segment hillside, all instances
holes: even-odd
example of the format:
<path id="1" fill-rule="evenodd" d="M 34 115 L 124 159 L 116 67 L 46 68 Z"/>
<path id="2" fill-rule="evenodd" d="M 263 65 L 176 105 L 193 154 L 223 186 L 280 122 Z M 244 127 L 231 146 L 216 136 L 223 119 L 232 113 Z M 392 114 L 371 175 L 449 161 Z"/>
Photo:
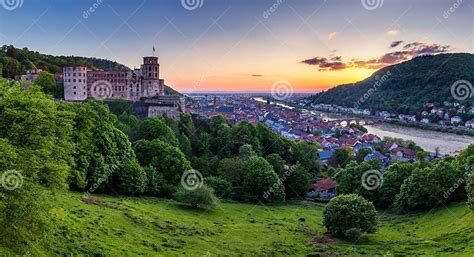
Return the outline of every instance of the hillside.
<path id="1" fill-rule="evenodd" d="M 429 102 L 440 105 L 445 101 L 455 101 L 451 93 L 451 85 L 455 82 L 461 80 L 474 81 L 474 55 L 465 53 L 457 53 L 455 54 L 442 54 L 431 56 L 426 56 L 418 57 L 406 62 L 386 67 L 376 72 L 368 78 L 357 83 L 340 85 L 326 91 L 310 97 L 312 103 L 334 104 L 349 107 L 353 107 L 358 104 L 362 108 L 368 108 L 372 110 L 382 110 L 393 111 L 399 113 L 409 113 L 413 114 L 419 111 L 424 103 Z M 474 102 L 474 97 L 469 98 L 461 103 L 465 105 L 472 105 Z M 367 100 L 357 103 L 368 91 L 373 88 L 373 92 L 368 94 Z M 376 86 L 378 80 L 380 84 Z"/>
<path id="2" fill-rule="evenodd" d="M 111 60 L 87 57 L 65 56 L 56 56 L 43 54 L 36 51 L 32 51 L 26 48 L 20 49 L 13 46 L 7 46 L 5 45 L 1 47 L 0 54 L 0 76 L 7 78 L 14 78 L 20 75 L 25 74 L 27 70 L 36 68 L 44 70 L 54 74 L 62 72 L 62 68 L 66 66 L 84 66 L 93 70 L 112 71 L 127 71 L 131 69 L 126 66 Z M 165 94 L 170 95 L 178 95 L 181 94 L 170 87 L 165 85 Z"/>
<path id="3" fill-rule="evenodd" d="M 7 46 L 5 45 L 1 47 L 0 56 L 0 64 L 2 65 L 3 77 L 9 78 L 13 78 L 18 75 L 24 74 L 26 70 L 35 68 L 42 69 L 54 74 L 55 73 L 62 72 L 62 68 L 66 66 L 85 66 L 93 70 L 103 70 L 105 71 L 116 70 L 124 71 L 130 69 L 126 66 L 113 61 L 103 59 L 83 57 L 67 56 L 54 56 L 40 53 L 36 51 L 32 51 L 27 48 L 20 49 L 13 46 Z"/>
<path id="4" fill-rule="evenodd" d="M 100 201 L 96 204 L 82 202 L 80 193 L 62 193 L 49 196 L 55 207 L 50 213 L 51 220 L 55 221 L 53 230 L 43 239 L 31 240 L 26 248 L 31 256 L 46 255 L 83 255 L 100 256 L 104 254 L 112 256 L 125 255 L 174 255 L 185 254 L 189 256 L 244 255 L 306 255 L 310 254 L 355 255 L 453 255 L 467 256 L 474 251 L 474 214 L 463 204 L 456 204 L 427 213 L 410 216 L 400 216 L 380 214 L 381 224 L 379 231 L 374 234 L 369 235 L 357 244 L 353 244 L 324 236 L 322 225 L 322 205 L 305 202 L 292 202 L 287 204 L 270 206 L 230 203 L 222 203 L 217 209 L 210 211 L 189 209 L 172 201 L 155 198 L 134 198 L 99 196 Z M 16 254 L 17 252 L 0 247 L 0 254 Z M 307 220 L 303 224 L 298 221 L 301 217 Z"/>

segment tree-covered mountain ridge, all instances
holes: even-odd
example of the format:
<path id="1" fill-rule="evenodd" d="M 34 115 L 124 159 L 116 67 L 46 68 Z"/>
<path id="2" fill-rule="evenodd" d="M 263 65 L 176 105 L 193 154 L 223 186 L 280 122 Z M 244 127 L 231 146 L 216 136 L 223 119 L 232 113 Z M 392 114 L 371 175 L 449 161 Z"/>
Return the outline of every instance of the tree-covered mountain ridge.
<path id="1" fill-rule="evenodd" d="M 34 69 L 40 69 L 49 72 L 53 74 L 62 72 L 62 67 L 73 66 L 83 66 L 95 71 L 128 71 L 132 69 L 115 61 L 93 57 L 67 56 L 57 56 L 45 54 L 25 48 L 20 49 L 10 45 L 10 46 L 5 45 L 0 48 L 0 75 L 6 78 L 15 78 L 26 73 L 27 70 Z M 165 93 L 168 95 L 179 95 L 181 94 L 168 86 L 165 86 Z"/>
<path id="2" fill-rule="evenodd" d="M 382 110 L 413 114 L 420 111 L 425 103 L 432 103 L 436 106 L 441 106 L 444 101 L 455 102 L 468 106 L 472 106 L 474 102 L 474 97 L 468 97 L 464 100 L 454 98 L 451 89 L 454 83 L 461 81 L 471 82 L 465 88 L 469 87 L 472 95 L 472 84 L 474 80 L 474 55 L 467 53 L 452 53 L 435 55 L 421 56 L 405 62 L 385 67 L 377 71 L 366 79 L 355 83 L 340 85 L 312 96 L 308 99 L 314 104 L 330 104 L 348 107 L 365 108 L 372 110 Z"/>

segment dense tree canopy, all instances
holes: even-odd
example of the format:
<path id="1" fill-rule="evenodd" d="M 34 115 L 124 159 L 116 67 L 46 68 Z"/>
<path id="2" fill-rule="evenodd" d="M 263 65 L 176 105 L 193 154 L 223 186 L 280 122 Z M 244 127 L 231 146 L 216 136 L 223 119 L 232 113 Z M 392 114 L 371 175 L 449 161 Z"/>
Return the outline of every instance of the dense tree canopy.
<path id="1" fill-rule="evenodd" d="M 409 114 L 415 114 L 421 110 L 424 103 L 431 102 L 441 107 L 444 101 L 452 102 L 457 100 L 452 97 L 450 86 L 461 78 L 470 81 L 474 81 L 474 72 L 470 67 L 474 67 L 474 55 L 466 53 L 457 53 L 453 54 L 442 54 L 431 56 L 421 56 L 400 64 L 383 68 L 376 72 L 370 77 L 362 81 L 352 84 L 341 85 L 313 96 L 309 99 L 314 103 L 334 104 L 353 108 L 357 102 L 360 108 L 369 108 L 372 110 L 384 110 L 396 113 Z M 474 105 L 474 98 L 470 97 L 462 103 L 468 105 Z M 363 102 L 358 101 L 369 91 L 373 93 Z M 374 85 L 385 76 L 381 86 L 374 90 Z M 423 74 L 431 74 L 427 77 Z"/>
<path id="2" fill-rule="evenodd" d="M 410 176 L 416 166 L 406 163 L 399 162 L 392 165 L 384 172 L 383 177 L 383 184 L 380 188 L 378 192 L 378 196 L 376 201 L 376 205 L 387 208 L 392 206 L 395 200 L 395 198 L 400 192 L 400 188 L 404 181 Z"/>
<path id="3" fill-rule="evenodd" d="M 0 236 L 5 244 L 18 244 L 34 233 L 40 234 L 44 230 L 43 226 L 48 222 L 45 211 L 47 207 L 41 185 L 47 186 L 55 190 L 67 189 L 67 180 L 71 165 L 73 161 L 72 154 L 75 144 L 70 139 L 73 125 L 72 120 L 73 114 L 67 111 L 61 110 L 53 100 L 42 92 L 38 86 L 23 90 L 17 85 L 9 86 L 0 79 L 0 175 L 2 179 L 0 189 Z"/>
<path id="4" fill-rule="evenodd" d="M 246 197 L 250 200 L 266 202 L 279 201 L 283 201 L 285 196 L 284 191 L 284 187 L 271 166 L 265 159 L 254 155 L 248 158 L 245 162 L 243 168 L 243 186 Z"/>

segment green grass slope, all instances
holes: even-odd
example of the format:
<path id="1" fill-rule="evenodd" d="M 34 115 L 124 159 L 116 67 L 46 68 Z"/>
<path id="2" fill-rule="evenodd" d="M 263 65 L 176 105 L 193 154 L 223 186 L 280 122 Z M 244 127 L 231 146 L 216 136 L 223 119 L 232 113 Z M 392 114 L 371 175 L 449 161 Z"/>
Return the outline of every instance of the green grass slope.
<path id="1" fill-rule="evenodd" d="M 58 195 L 51 195 L 51 201 L 55 206 L 49 215 L 54 227 L 46 236 L 27 243 L 23 251 L 8 249 L 0 247 L 0 255 L 29 254 L 33 256 L 67 255 L 78 256 L 140 256 L 172 256 L 185 254 L 189 256 L 242 255 L 307 255 L 311 254 L 334 255 L 445 255 L 472 256 L 474 252 L 474 214 L 463 204 L 453 205 L 424 214 L 409 216 L 395 216 L 381 214 L 381 225 L 379 231 L 354 244 L 325 236 L 322 224 L 322 205 L 306 202 L 294 202 L 283 205 L 268 206 L 233 203 L 221 203 L 217 209 L 209 211 L 191 209 L 169 200 L 150 198 L 123 198 L 107 196 L 96 197 L 104 202 L 97 204 L 82 202 L 80 193 L 67 193 Z M 299 218 L 304 218 L 306 222 L 300 223 Z"/>

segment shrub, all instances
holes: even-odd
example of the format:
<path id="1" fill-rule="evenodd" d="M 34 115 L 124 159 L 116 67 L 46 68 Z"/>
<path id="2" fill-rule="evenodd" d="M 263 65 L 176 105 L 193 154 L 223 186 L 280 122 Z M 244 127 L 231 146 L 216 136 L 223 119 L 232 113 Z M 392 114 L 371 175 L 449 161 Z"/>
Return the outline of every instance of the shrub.
<path id="1" fill-rule="evenodd" d="M 223 199 L 230 199 L 232 196 L 232 187 L 231 183 L 224 179 L 219 177 L 209 177 L 205 178 L 205 183 L 213 189 L 217 197 Z"/>
<path id="2" fill-rule="evenodd" d="M 339 236 L 346 236 L 346 232 L 350 229 L 358 229 L 362 232 L 370 233 L 375 232 L 378 222 L 377 213 L 373 204 L 362 197 L 354 194 L 347 195 L 341 195 L 332 199 L 325 207 L 323 213 L 323 224 L 329 231 Z M 353 236 L 354 232 L 350 231 L 350 235 Z"/>
<path id="3" fill-rule="evenodd" d="M 362 236 L 362 233 L 360 229 L 356 228 L 352 228 L 347 230 L 346 230 L 344 234 L 346 238 L 353 242 L 355 242 L 359 241 Z"/>
<path id="4" fill-rule="evenodd" d="M 202 185 L 202 186 L 194 190 L 188 190 L 182 187 L 180 187 L 174 195 L 175 199 L 180 202 L 191 205 L 194 208 L 202 207 L 203 208 L 213 208 L 218 204 L 218 200 L 214 194 L 214 190 L 206 185 Z"/>

